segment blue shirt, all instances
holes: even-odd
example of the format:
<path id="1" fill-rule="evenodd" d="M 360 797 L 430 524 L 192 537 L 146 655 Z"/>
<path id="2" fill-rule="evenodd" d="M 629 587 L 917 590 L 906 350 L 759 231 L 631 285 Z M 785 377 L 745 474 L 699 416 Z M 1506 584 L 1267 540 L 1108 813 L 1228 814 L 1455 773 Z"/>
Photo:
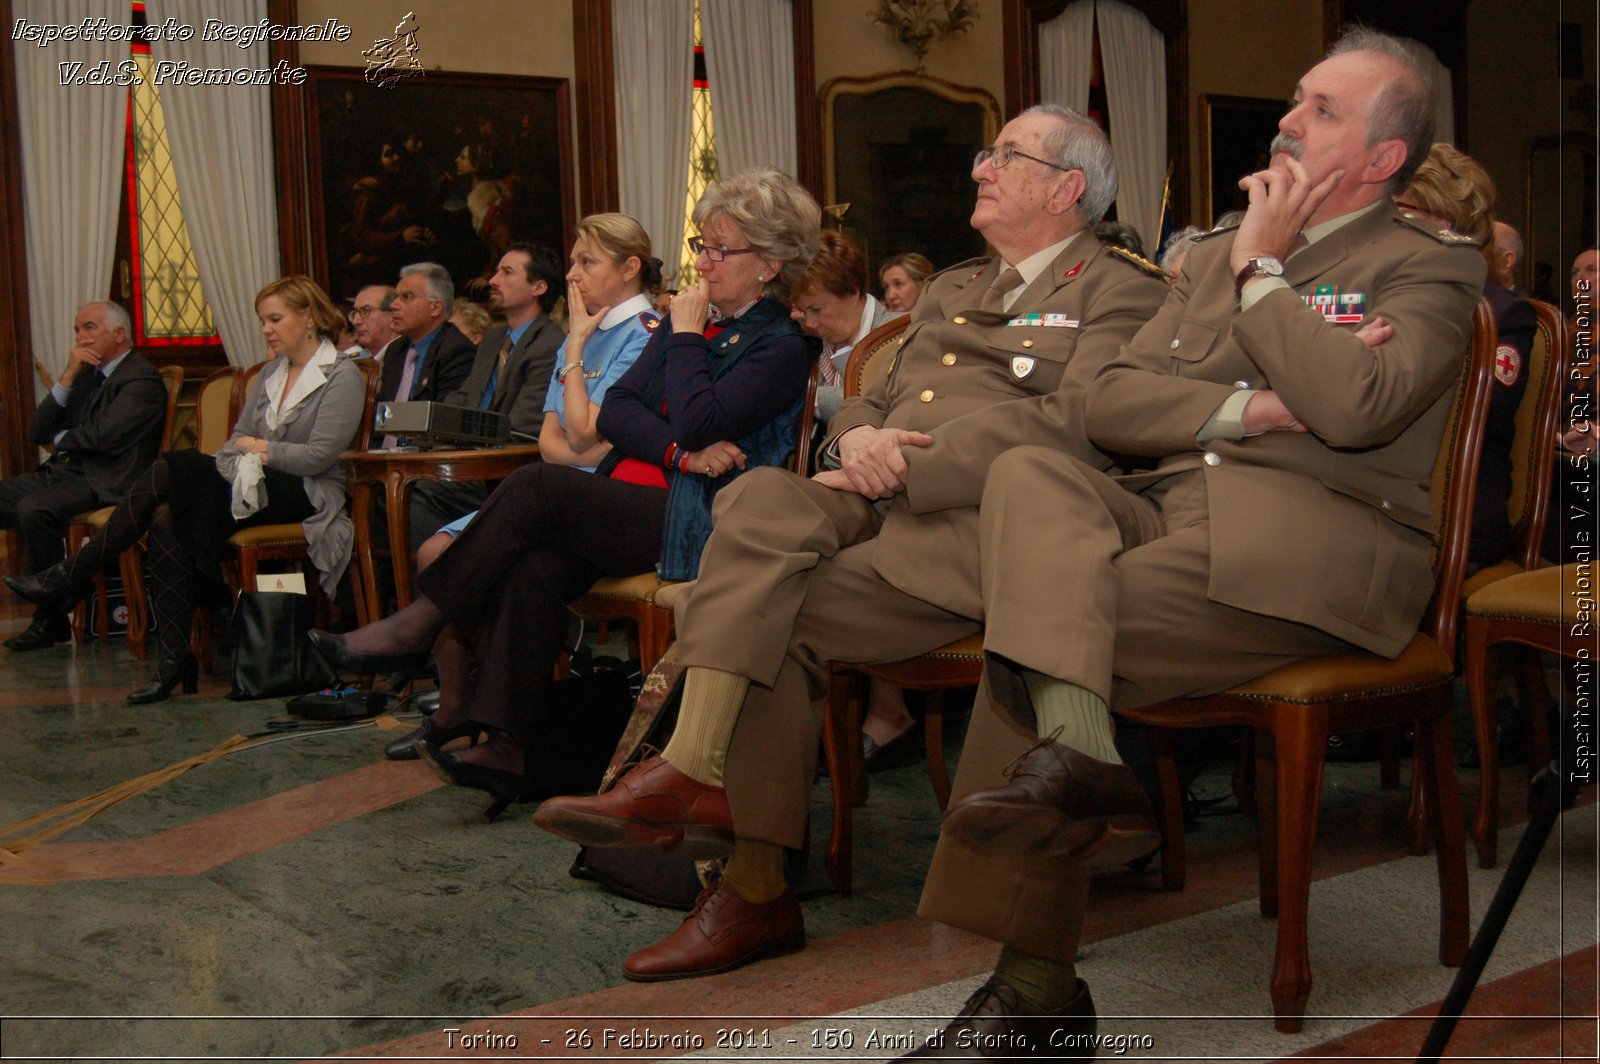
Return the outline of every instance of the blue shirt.
<path id="1" fill-rule="evenodd" d="M 652 328 L 645 324 L 656 320 L 647 297 L 641 294 L 612 309 L 585 345 L 583 357 L 586 388 L 591 404 L 600 405 L 606 392 L 634 363 L 652 335 Z M 564 385 L 557 381 L 553 371 L 544 406 L 545 413 L 556 413 L 559 423 L 565 428 L 564 405 Z M 564 340 L 556 355 L 555 373 L 566 364 L 567 341 Z M 595 467 L 576 467 L 592 472 Z"/>

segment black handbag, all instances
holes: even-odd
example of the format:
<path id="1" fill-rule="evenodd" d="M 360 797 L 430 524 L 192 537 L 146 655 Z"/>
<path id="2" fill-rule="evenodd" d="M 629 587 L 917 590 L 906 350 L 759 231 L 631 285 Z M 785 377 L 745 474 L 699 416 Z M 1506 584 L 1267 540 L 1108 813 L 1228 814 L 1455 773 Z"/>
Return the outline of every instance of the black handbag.
<path id="1" fill-rule="evenodd" d="M 304 694 L 330 686 L 337 677 L 307 638 L 314 622 L 314 604 L 310 596 L 295 593 L 247 591 L 240 594 L 228 626 L 233 649 L 232 689 L 227 697 L 233 700 L 252 700 Z"/>

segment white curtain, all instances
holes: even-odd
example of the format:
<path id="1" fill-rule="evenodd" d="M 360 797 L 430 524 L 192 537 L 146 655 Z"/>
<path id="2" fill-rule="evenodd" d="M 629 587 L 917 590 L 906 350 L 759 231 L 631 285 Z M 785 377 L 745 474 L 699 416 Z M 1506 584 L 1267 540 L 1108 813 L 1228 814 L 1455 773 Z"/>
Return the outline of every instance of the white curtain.
<path id="1" fill-rule="evenodd" d="M 1039 26 L 1041 101 L 1067 106 L 1081 113 L 1086 110 L 1093 71 L 1094 0 L 1081 0 L 1069 5 L 1057 17 Z"/>
<path id="2" fill-rule="evenodd" d="M 744 168 L 770 166 L 796 177 L 797 163 L 792 0 L 701 0 L 701 15 L 720 171 L 724 177 Z"/>
<path id="3" fill-rule="evenodd" d="M 159 88 L 180 199 L 204 293 L 231 364 L 246 367 L 267 357 L 255 312 L 254 297 L 261 287 L 279 275 L 280 266 L 269 87 L 233 85 L 226 88 L 170 83 Z M 198 33 L 188 41 L 160 41 L 152 44 L 153 58 L 186 61 L 200 68 L 271 68 L 266 41 L 244 50 L 227 41 L 202 41 Z M 198 26 L 216 15 L 215 4 L 199 0 L 148 0 L 145 7 L 151 25 L 172 17 L 178 24 Z M 254 25 L 267 17 L 267 0 L 239 0 L 229 18 Z"/>
<path id="4" fill-rule="evenodd" d="M 62 77 L 74 78 L 106 61 L 113 72 L 130 55 L 128 42 L 55 41 L 43 48 L 23 38 L 11 42 L 16 68 L 19 105 L 24 217 L 32 354 L 55 380 L 65 368 L 73 341 L 72 322 L 76 308 L 111 292 L 116 240 L 116 224 L 122 183 L 128 89 L 114 85 L 62 84 Z M 125 0 L 19 0 L 13 6 L 13 19 L 41 26 L 75 24 L 86 18 L 104 17 L 114 25 L 126 24 L 129 9 Z M 45 391 L 35 374 L 36 392 Z M 81 62 L 81 68 L 59 66 Z"/>
<path id="5" fill-rule="evenodd" d="M 1435 121 L 1434 140 L 1439 143 L 1454 144 L 1454 116 L 1451 72 L 1438 58 L 1430 47 L 1414 39 L 1400 38 L 1402 44 L 1426 74 L 1435 96 Z"/>
<path id="6" fill-rule="evenodd" d="M 655 255 L 664 261 L 666 272 L 675 271 L 682 256 L 691 122 L 691 96 L 693 77 L 693 12 L 691 0 L 612 0 L 615 82 L 618 136 L 618 162 L 621 209 L 639 220 L 652 239 Z"/>
<path id="7" fill-rule="evenodd" d="M 1097 0 L 1098 21 L 1112 143 L 1119 170 L 1119 190 L 1116 202 L 1118 219 L 1137 228 L 1147 248 L 1153 249 L 1160 236 L 1160 215 L 1167 170 L 1167 121 L 1166 55 L 1163 35 L 1139 11 L 1113 0 Z"/>

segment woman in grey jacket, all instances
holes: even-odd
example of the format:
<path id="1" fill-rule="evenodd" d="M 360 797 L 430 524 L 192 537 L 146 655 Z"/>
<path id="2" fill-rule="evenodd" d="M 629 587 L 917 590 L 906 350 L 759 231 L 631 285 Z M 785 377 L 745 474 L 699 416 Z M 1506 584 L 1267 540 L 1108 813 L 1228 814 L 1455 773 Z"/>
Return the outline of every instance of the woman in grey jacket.
<path id="1" fill-rule="evenodd" d="M 80 551 L 61 564 L 13 582 L 13 588 L 31 601 L 68 605 L 86 594 L 95 573 L 148 532 L 151 599 L 161 651 L 155 681 L 127 697 L 134 704 L 165 700 L 181 682 L 187 694 L 197 689 L 197 666 L 188 643 L 194 605 L 227 594 L 218 555 L 236 530 L 253 525 L 302 522 L 321 587 L 331 593 L 344 573 L 351 553 L 354 529 L 344 507 L 344 475 L 338 459 L 355 434 L 364 404 L 365 374 L 333 346 L 344 319 L 323 290 L 309 278 L 291 275 L 266 285 L 255 299 L 263 336 L 275 360 L 256 376 L 228 443 L 214 457 L 192 450 L 168 452 L 138 481 L 101 530 Z"/>

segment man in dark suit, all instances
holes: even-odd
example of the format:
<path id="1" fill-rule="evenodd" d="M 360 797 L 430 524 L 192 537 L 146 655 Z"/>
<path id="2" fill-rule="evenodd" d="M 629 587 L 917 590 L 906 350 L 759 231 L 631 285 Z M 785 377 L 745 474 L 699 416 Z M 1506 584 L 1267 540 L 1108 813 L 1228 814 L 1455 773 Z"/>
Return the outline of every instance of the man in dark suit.
<path id="1" fill-rule="evenodd" d="M 56 453 L 36 471 L 0 481 L 0 528 L 16 528 L 21 535 L 25 573 L 33 574 L 61 560 L 67 523 L 76 515 L 117 501 L 156 457 L 165 413 L 166 390 L 159 372 L 131 347 L 131 324 L 125 310 L 113 302 L 86 303 L 74 318 L 75 341 L 65 371 L 35 412 L 29 435 L 35 446 L 54 445 Z M 40 649 L 71 638 L 66 615 L 55 608 L 40 606 L 28 630 L 4 643 L 14 652 Z"/>
<path id="2" fill-rule="evenodd" d="M 489 283 L 492 308 L 505 316 L 507 322 L 491 327 L 484 335 L 466 382 L 443 401 L 449 405 L 505 413 L 519 442 L 536 441 L 544 418 L 545 397 L 564 332 L 548 315 L 562 289 L 563 272 L 560 258 L 552 249 L 519 244 L 507 249 Z M 480 507 L 490 488 L 482 481 L 422 481 L 416 485 L 411 500 L 409 530 L 412 553 L 443 525 Z"/>
<path id="3" fill-rule="evenodd" d="M 425 262 L 402 267 L 392 311 L 394 329 L 400 336 L 385 349 L 380 395 L 381 401 L 440 401 L 463 383 L 471 367 L 475 350 L 471 341 L 447 321 L 454 301 L 454 284 L 447 270 L 437 264 Z M 386 435 L 380 445 L 386 449 L 398 446 L 398 438 Z"/>

